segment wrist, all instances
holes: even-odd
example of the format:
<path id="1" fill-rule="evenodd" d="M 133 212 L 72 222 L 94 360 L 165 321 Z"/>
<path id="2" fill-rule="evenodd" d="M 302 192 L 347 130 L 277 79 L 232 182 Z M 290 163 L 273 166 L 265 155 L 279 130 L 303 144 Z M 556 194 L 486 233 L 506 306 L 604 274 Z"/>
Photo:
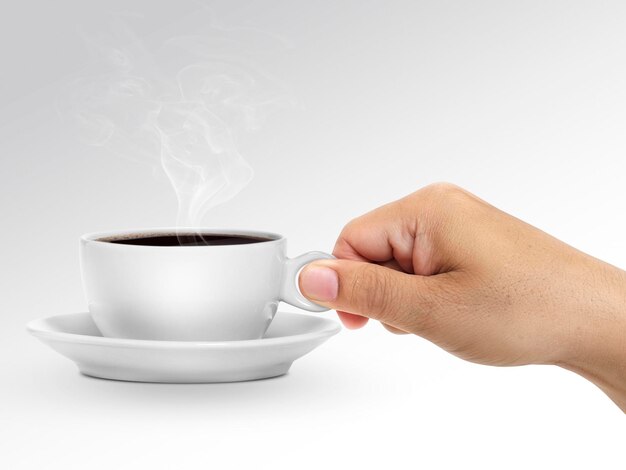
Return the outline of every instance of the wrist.
<path id="1" fill-rule="evenodd" d="M 585 283 L 588 287 L 583 291 L 584 300 L 572 314 L 572 321 L 568 329 L 568 344 L 567 353 L 555 364 L 574 372 L 591 381 L 605 392 L 622 410 L 626 413 L 626 272 L 593 259 L 595 265 L 593 275 L 587 278 L 595 281 Z"/>

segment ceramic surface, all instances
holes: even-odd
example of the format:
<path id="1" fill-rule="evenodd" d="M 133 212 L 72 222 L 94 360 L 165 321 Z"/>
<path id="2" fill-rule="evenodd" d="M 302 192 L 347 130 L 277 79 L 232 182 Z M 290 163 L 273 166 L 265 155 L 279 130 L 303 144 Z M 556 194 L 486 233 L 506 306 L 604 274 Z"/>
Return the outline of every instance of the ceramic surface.
<path id="1" fill-rule="evenodd" d="M 269 328 L 263 339 L 239 341 L 201 342 L 163 341 L 122 339 L 103 337 L 88 313 L 65 314 L 32 321 L 27 326 L 28 331 L 56 351 L 74 361 L 82 373 L 91 376 L 109 379 L 145 382 L 196 383 L 244 381 L 283 375 L 288 371 L 293 361 L 312 351 L 341 330 L 337 322 L 329 319 L 306 315 L 279 312 Z"/>
<path id="2" fill-rule="evenodd" d="M 311 252 L 293 259 L 286 258 L 286 238 L 272 233 L 223 229 L 215 230 L 174 228 L 130 230 L 83 235 L 80 244 L 81 271 L 89 310 L 95 323 L 104 336 L 118 338 L 193 341 L 245 340 L 262 338 L 274 316 L 281 300 L 303 309 L 320 312 L 326 309 L 307 300 L 299 291 L 297 285 L 297 274 L 302 267 L 313 260 L 333 256 L 319 252 Z M 270 239 L 264 242 L 238 245 L 204 246 L 146 246 L 109 243 L 100 239 L 130 237 L 145 234 L 176 234 L 177 231 L 255 236 Z"/>

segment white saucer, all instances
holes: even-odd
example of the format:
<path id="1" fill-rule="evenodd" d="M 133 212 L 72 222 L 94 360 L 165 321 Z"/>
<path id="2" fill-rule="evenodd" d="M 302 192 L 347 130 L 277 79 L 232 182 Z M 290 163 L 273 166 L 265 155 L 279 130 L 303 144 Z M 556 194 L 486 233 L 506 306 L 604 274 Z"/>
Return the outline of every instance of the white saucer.
<path id="1" fill-rule="evenodd" d="M 293 361 L 308 353 L 342 329 L 336 321 L 316 316 L 278 312 L 264 338 L 257 340 L 210 342 L 155 341 L 109 338 L 102 336 L 88 313 L 65 314 L 32 321 L 27 326 L 28 331 L 56 351 L 74 361 L 83 374 L 101 378 L 130 381 L 181 383 L 233 382 L 273 377 L 285 374 L 289 369 Z"/>

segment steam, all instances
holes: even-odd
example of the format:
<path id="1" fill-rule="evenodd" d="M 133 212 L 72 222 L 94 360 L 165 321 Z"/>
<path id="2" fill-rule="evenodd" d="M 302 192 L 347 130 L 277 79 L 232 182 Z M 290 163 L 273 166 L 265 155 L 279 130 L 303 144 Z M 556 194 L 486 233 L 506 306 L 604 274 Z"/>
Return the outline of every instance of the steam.
<path id="1" fill-rule="evenodd" d="M 280 107 L 291 104 L 291 100 L 278 80 L 262 72 L 255 62 L 283 45 L 276 38 L 256 31 L 219 29 L 213 26 L 203 35 L 180 36 L 148 46 L 120 23 L 113 34 L 87 40 L 94 59 L 81 75 L 73 79 L 59 102 L 59 112 L 86 143 L 103 148 L 112 154 L 136 160 L 158 162 L 170 181 L 178 200 L 177 226 L 199 227 L 210 209 L 231 199 L 249 183 L 253 176 L 253 170 L 240 153 L 236 143 L 241 133 L 257 130 L 268 115 Z"/>

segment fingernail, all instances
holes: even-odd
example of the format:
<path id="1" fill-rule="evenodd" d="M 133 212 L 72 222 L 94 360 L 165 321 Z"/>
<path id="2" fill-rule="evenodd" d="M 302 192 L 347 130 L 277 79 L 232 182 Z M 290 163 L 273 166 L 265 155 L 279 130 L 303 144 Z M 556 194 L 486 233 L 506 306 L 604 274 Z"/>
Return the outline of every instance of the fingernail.
<path id="1" fill-rule="evenodd" d="M 308 298 L 314 301 L 330 302 L 336 299 L 338 292 L 338 276 L 336 271 L 328 267 L 314 264 L 308 264 L 301 272 L 299 276 L 299 283 L 302 293 Z"/>

